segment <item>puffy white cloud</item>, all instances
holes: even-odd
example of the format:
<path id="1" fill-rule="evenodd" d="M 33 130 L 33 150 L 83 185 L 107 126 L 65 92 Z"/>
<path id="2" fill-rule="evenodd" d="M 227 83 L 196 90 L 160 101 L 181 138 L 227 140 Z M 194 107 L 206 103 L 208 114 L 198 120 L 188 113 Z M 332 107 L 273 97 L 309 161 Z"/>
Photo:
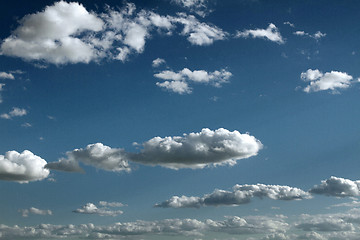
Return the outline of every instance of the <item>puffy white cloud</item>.
<path id="1" fill-rule="evenodd" d="M 223 128 L 213 131 L 204 127 L 201 132 L 197 133 L 184 134 L 183 136 L 165 137 L 155 137 L 147 141 L 142 144 L 143 148 L 140 153 L 136 153 L 129 156 L 132 161 L 152 165 L 160 165 L 166 167 L 175 169 L 182 168 L 202 168 L 209 165 L 226 164 L 236 165 L 236 160 L 247 158 L 257 155 L 258 151 L 262 148 L 261 142 L 254 137 L 246 133 L 242 134 L 236 130 L 232 132 Z"/>
<path id="2" fill-rule="evenodd" d="M 13 79 L 11 80 L 15 79 L 14 75 L 12 73 L 0 72 L 0 79 Z"/>
<path id="3" fill-rule="evenodd" d="M 102 216 L 110 216 L 114 217 L 118 215 L 123 214 L 123 211 L 119 210 L 110 210 L 106 208 L 98 208 L 95 204 L 91 203 L 87 203 L 87 204 L 78 209 L 74 210 L 73 212 L 77 213 L 88 214 L 94 214 Z"/>
<path id="4" fill-rule="evenodd" d="M 211 11 L 208 7 L 208 0 L 173 0 L 171 1 L 184 8 L 185 8 L 191 12 L 193 12 L 197 14 L 202 17 L 204 17 L 209 14 L 212 10 Z"/>
<path id="5" fill-rule="evenodd" d="M 5 39 L 1 45 L 1 53 L 4 55 L 19 57 L 28 60 L 43 60 L 47 62 L 58 64 L 70 63 L 89 62 L 97 57 L 96 51 L 92 45 L 80 38 L 80 35 L 88 31 L 97 32 L 103 29 L 104 22 L 93 13 L 88 12 L 81 4 L 75 2 L 69 3 L 64 1 L 60 1 L 51 6 L 47 6 L 43 11 L 27 15 L 20 20 L 20 25 L 9 37 Z"/>
<path id="6" fill-rule="evenodd" d="M 211 25 L 204 23 L 198 21 L 195 17 L 191 15 L 187 15 L 184 13 L 178 13 L 178 17 L 173 17 L 173 22 L 182 24 L 184 27 L 180 35 L 188 36 L 188 40 L 191 44 L 196 45 L 202 46 L 211 44 L 217 40 L 224 40 L 228 34 L 217 26 Z"/>
<path id="7" fill-rule="evenodd" d="M 161 65 L 166 63 L 166 61 L 165 60 L 161 58 L 157 58 L 156 60 L 155 58 L 152 62 L 152 67 L 159 67 Z"/>
<path id="8" fill-rule="evenodd" d="M 30 215 L 28 214 L 41 215 L 52 215 L 52 211 L 50 210 L 43 210 L 33 207 L 32 207 L 28 209 L 21 209 L 20 208 L 19 213 L 20 211 L 23 217 L 27 217 Z"/>
<path id="9" fill-rule="evenodd" d="M 63 171 L 78 172 L 84 171 L 79 167 L 78 162 L 81 162 L 87 165 L 93 166 L 100 169 L 116 172 L 127 171 L 127 172 L 131 171 L 128 161 L 126 152 L 122 149 L 111 148 L 100 143 L 90 144 L 84 149 L 75 149 L 66 153 L 68 159 L 61 159 L 57 162 L 53 162 L 46 165 L 47 168 L 57 170 Z"/>
<path id="10" fill-rule="evenodd" d="M 181 196 L 183 197 L 174 196 L 170 199 L 162 203 L 154 205 L 157 207 L 186 208 L 193 207 L 197 208 L 201 206 L 216 206 L 225 205 L 234 206 L 249 203 L 253 197 L 257 197 L 261 198 L 266 197 L 276 200 L 296 200 L 307 199 L 311 198 L 310 194 L 300 189 L 287 186 L 273 185 L 257 184 L 255 185 L 236 185 L 233 187 L 233 191 L 229 191 L 216 189 L 213 193 L 204 195 L 203 197 L 191 197 Z"/>
<path id="11" fill-rule="evenodd" d="M 360 180 L 354 181 L 347 179 L 332 176 L 328 179 L 324 180 L 322 180 L 320 185 L 316 185 L 308 192 L 316 194 L 322 194 L 331 196 L 342 197 L 355 197 L 360 196 Z"/>
<path id="12" fill-rule="evenodd" d="M 156 85 L 160 87 L 164 88 L 170 91 L 181 94 L 190 94 L 192 89 L 190 88 L 188 83 L 190 82 L 206 84 L 210 84 L 216 87 L 221 87 L 222 83 L 227 83 L 229 78 L 232 76 L 232 73 L 223 69 L 219 71 L 217 70 L 213 72 L 208 72 L 204 70 L 196 70 L 192 71 L 185 67 L 182 71 L 176 72 L 168 70 L 162 71 L 153 75 L 157 78 L 167 80 L 163 82 L 157 82 Z"/>
<path id="13" fill-rule="evenodd" d="M 324 74 L 317 69 L 313 70 L 309 68 L 306 72 L 302 72 L 300 76 L 303 81 L 308 81 L 311 83 L 303 89 L 307 93 L 311 92 L 315 92 L 327 90 L 331 90 L 333 92 L 337 92 L 338 89 L 345 89 L 351 86 L 353 78 L 352 76 L 344 72 L 335 71 L 327 72 Z"/>
<path id="14" fill-rule="evenodd" d="M 225 164 L 235 165 L 237 160 L 251 157 L 256 155 L 263 146 L 259 140 L 247 133 L 243 134 L 237 131 L 231 131 L 221 128 L 214 131 L 204 128 L 201 132 L 197 133 L 184 134 L 183 136 L 165 137 L 155 137 L 141 144 L 143 148 L 137 153 L 127 152 L 123 149 L 115 148 L 111 148 L 100 143 L 92 144 L 88 145 L 85 149 L 80 148 L 66 153 L 67 159 L 61 159 L 57 162 L 47 164 L 46 167 L 50 169 L 66 171 L 76 171 L 77 165 L 72 169 L 73 162 L 80 162 L 104 170 L 117 172 L 124 171 L 131 171 L 129 163 L 130 161 L 143 164 L 152 165 L 159 165 L 165 167 L 174 169 L 185 168 L 202 168 L 213 165 L 213 166 Z"/>
<path id="15" fill-rule="evenodd" d="M 27 183 L 30 181 L 44 180 L 50 173 L 48 169 L 44 168 L 47 162 L 43 159 L 35 155 L 31 151 L 26 150 L 21 153 L 14 151 L 9 151 L 4 154 L 6 155 L 0 155 L 0 180 L 14 181 L 22 183 Z"/>
<path id="16" fill-rule="evenodd" d="M 1 118 L 6 119 L 11 119 L 13 117 L 21 117 L 27 115 L 27 110 L 25 109 L 14 107 L 13 108 L 9 113 L 4 113 L 0 115 Z"/>
<path id="17" fill-rule="evenodd" d="M 312 37 L 318 40 L 319 39 L 326 36 L 328 34 L 324 33 L 323 33 L 319 31 L 316 32 L 316 33 L 312 35 Z"/>
<path id="18" fill-rule="evenodd" d="M 250 37 L 257 38 L 264 38 L 277 43 L 279 44 L 283 44 L 285 42 L 280 33 L 278 29 L 274 24 L 270 23 L 267 29 L 258 29 L 250 30 L 238 31 L 235 36 L 235 37 L 240 38 L 246 38 L 252 36 Z"/>

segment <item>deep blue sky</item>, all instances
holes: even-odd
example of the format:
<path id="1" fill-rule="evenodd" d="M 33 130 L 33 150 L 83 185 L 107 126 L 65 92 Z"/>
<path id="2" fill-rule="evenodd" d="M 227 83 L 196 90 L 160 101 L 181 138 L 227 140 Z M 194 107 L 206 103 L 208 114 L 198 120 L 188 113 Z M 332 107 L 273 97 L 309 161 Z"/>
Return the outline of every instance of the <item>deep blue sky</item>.
<path id="1" fill-rule="evenodd" d="M 79 234 L 67 235 L 68 239 L 88 238 L 179 239 L 356 239 L 360 225 L 348 217 L 360 218 L 356 206 L 360 192 L 359 173 L 360 137 L 359 79 L 360 2 L 356 1 L 218 1 L 184 0 L 128 1 L 80 1 L 64 12 L 74 17 L 72 22 L 51 15 L 41 18 L 48 11 L 61 12 L 61 5 L 70 7 L 70 2 L 14 0 L 0 7 L 0 100 L 0 180 L 0 223 L 11 228 L 0 227 L 0 239 L 21 239 L 31 237 L 24 227 L 33 227 L 39 232 L 39 224 L 62 225 L 91 223 L 105 228 L 119 222 L 129 225 L 140 219 L 162 227 L 166 218 L 175 221 L 195 219 L 205 224 L 189 233 L 186 227 L 180 229 L 130 233 L 125 231 L 83 230 Z M 152 207 L 176 196 L 198 197 L 204 199 L 216 189 L 232 192 L 234 184 L 255 186 L 257 183 L 295 189 L 304 192 L 299 201 L 283 201 L 279 194 L 245 192 L 251 201 L 226 203 L 224 195 L 214 207 L 201 199 L 197 208 Z M 214 155 L 217 138 L 195 140 L 209 148 L 205 153 L 185 148 L 164 153 L 159 150 L 160 144 L 145 150 L 146 142 L 155 137 L 182 136 L 185 143 L 190 133 L 200 133 L 204 127 L 212 132 L 222 128 L 229 135 L 239 133 L 256 138 L 247 144 L 260 149 L 241 151 L 244 141 L 227 136 L 222 140 L 237 144 L 233 153 L 226 146 L 220 155 Z M 22 152 L 28 150 L 48 163 L 56 164 L 63 158 L 83 168 L 85 173 L 57 171 L 40 166 L 39 171 L 51 171 L 48 175 L 22 183 L 19 176 L 29 177 L 28 173 L 13 172 L 7 164 L 16 162 L 5 155 L 9 151 Z M 101 156 L 104 161 L 129 162 L 132 172 L 119 171 L 87 153 L 86 146 L 101 143 L 112 148 L 112 155 Z M 256 223 L 257 231 L 240 224 L 232 229 L 228 222 L 222 227 L 211 227 L 207 219 L 220 222 L 230 220 L 224 216 L 236 216 Z M 81 61 L 81 54 L 90 53 L 75 47 L 70 52 L 61 48 L 69 38 L 81 41 L 95 51 L 89 59 Z M 137 9 L 112 29 L 108 20 L 111 11 L 119 13 L 131 2 Z M 137 18 L 140 14 L 160 16 L 172 26 L 167 29 Z M 111 45 L 106 49 L 90 41 L 104 39 L 106 31 L 121 35 L 122 39 L 111 38 Z M 191 89 L 181 94 L 177 88 L 167 89 L 161 86 L 165 81 L 186 84 Z M 35 233 L 35 238 L 56 239 L 65 236 L 56 229 L 43 234 Z M 147 31 L 144 45 L 136 49 L 143 37 L 136 30 L 129 42 L 125 40 L 136 26 Z M 96 204 L 97 210 L 83 214 L 75 211 L 88 203 Z M 120 47 L 130 51 L 123 61 L 115 59 Z M 124 207 L 101 206 L 100 201 L 124 203 Z M 328 186 L 318 191 L 308 191 L 327 179 Z M 237 160 L 235 165 L 212 166 L 212 162 L 223 163 L 228 160 Z M 100 216 L 102 211 L 124 211 L 116 216 Z M 205 166 L 192 170 L 203 155 Z M 79 8 L 87 12 L 88 21 L 79 17 Z M 332 205 L 352 201 L 352 205 L 340 208 Z M 57 31 L 50 22 L 64 21 Z M 44 43 L 56 44 L 55 51 L 48 50 Z M 280 227 L 264 227 L 266 220 L 274 223 Z M 20 35 L 25 26 L 31 26 L 30 33 Z M 159 57 L 164 62 L 155 67 L 153 61 Z M 13 49 L 7 46 L 17 41 L 23 41 Z M 175 161 L 182 166 L 175 170 L 170 168 Z M 228 77 L 214 75 L 216 71 L 227 73 Z M 36 165 L 31 158 L 25 169 Z M 86 157 L 77 157 L 75 149 L 79 150 Z M 185 8 L 180 2 L 196 4 Z M 203 4 L 202 13 L 197 12 L 199 4 Z M 200 72 L 208 74 L 197 81 Z M 185 26 L 192 28 L 189 33 L 184 33 Z M 73 26 L 75 30 L 62 34 Z M 31 23 L 29 13 L 36 20 Z M 61 55 L 63 60 L 52 60 Z M 102 27 L 94 29 L 100 21 Z M 49 36 L 52 27 L 56 32 Z M 192 20 L 189 26 L 183 22 Z M 186 157 L 176 160 L 179 155 Z"/>

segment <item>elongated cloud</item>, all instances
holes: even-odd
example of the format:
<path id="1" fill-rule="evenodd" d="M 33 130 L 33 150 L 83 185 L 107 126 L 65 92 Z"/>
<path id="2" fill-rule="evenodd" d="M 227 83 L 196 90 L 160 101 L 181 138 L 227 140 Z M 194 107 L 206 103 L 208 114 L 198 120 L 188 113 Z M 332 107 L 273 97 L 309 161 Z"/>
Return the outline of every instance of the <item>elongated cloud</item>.
<path id="1" fill-rule="evenodd" d="M 250 30 L 238 31 L 236 35 L 234 36 L 237 38 L 245 38 L 249 37 L 256 38 L 264 38 L 277 43 L 279 44 L 283 44 L 285 42 L 280 33 L 278 29 L 273 23 L 269 24 L 268 28 L 264 29 L 258 29 Z"/>
<path id="2" fill-rule="evenodd" d="M 315 32 L 317 33 L 311 34 L 310 34 L 304 31 L 297 31 L 293 32 L 294 35 L 301 36 L 306 36 L 312 38 L 316 39 L 314 40 L 319 40 L 319 39 L 324 37 L 328 34 L 324 33 L 323 33 L 319 31 Z"/>
<path id="3" fill-rule="evenodd" d="M 354 181 L 347 179 L 332 176 L 328 179 L 324 180 L 321 181 L 321 184 L 317 185 L 316 185 L 309 191 L 310 193 L 328 195 L 328 196 L 345 197 L 356 197 L 360 196 L 360 180 Z"/>
<path id="4" fill-rule="evenodd" d="M 2 103 L 3 102 L 1 93 L 4 89 L 5 85 L 4 83 L 0 83 L 0 103 Z"/>
<path id="5" fill-rule="evenodd" d="M 19 213 L 20 211 L 23 217 L 27 217 L 31 214 L 36 215 L 52 215 L 52 211 L 50 210 L 43 210 L 33 207 L 32 207 L 28 209 L 21 209 L 20 208 Z"/>
<path id="6" fill-rule="evenodd" d="M 6 119 L 10 119 L 14 117 L 21 117 L 27 115 L 27 113 L 28 113 L 26 109 L 18 108 L 19 107 L 15 107 L 8 113 L 4 113 L 0 115 L 1 118 Z"/>
<path id="7" fill-rule="evenodd" d="M 214 131 L 204 128 L 201 132 L 197 133 L 184 134 L 183 136 L 165 137 L 155 137 L 141 144 L 142 148 L 139 153 L 131 153 L 119 148 L 111 148 L 100 143 L 92 144 L 88 145 L 85 149 L 76 149 L 67 153 L 67 159 L 61 159 L 57 162 L 47 164 L 46 167 L 50 169 L 68 171 L 75 171 L 79 165 L 75 164 L 75 169 L 68 168 L 69 164 L 64 164 L 64 162 L 80 162 L 104 170 L 117 172 L 124 171 L 130 171 L 130 167 L 129 162 L 135 162 L 148 165 L 159 165 L 165 167 L 174 169 L 185 168 L 203 168 L 207 166 L 225 164 L 235 165 L 237 160 L 255 156 L 262 147 L 261 142 L 254 137 L 248 134 L 242 134 L 237 131 L 231 131 L 221 128 Z"/>
<path id="8" fill-rule="evenodd" d="M 174 196 L 170 199 L 164 202 L 155 205 L 155 207 L 172 208 L 197 208 L 203 206 L 218 206 L 223 205 L 234 206 L 249 203 L 253 197 L 257 197 L 261 198 L 266 197 L 276 200 L 296 200 L 307 199 L 311 198 L 310 194 L 300 189 L 287 186 L 271 185 L 258 184 L 254 185 L 236 185 L 233 187 L 233 191 L 229 191 L 216 189 L 213 193 L 204 195 L 203 197 L 191 197 L 181 196 L 183 197 Z"/>
<path id="9" fill-rule="evenodd" d="M 0 155 L 0 180 L 14 181 L 22 183 L 27 183 L 30 181 L 36 181 L 45 179 L 50 174 L 49 170 L 45 168 L 47 162 L 43 159 L 35 155 L 31 151 L 26 150 L 21 153 L 14 151 L 9 151 L 4 154 L 6 155 Z"/>
<path id="10" fill-rule="evenodd" d="M 345 89 L 350 87 L 353 82 L 353 77 L 344 72 L 334 71 L 323 73 L 317 69 L 313 70 L 309 69 L 305 72 L 301 72 L 301 79 L 306 82 L 310 82 L 308 86 L 307 86 L 302 90 L 308 93 L 313 92 L 324 91 L 329 90 L 336 93 L 340 89 Z"/>
<path id="11" fill-rule="evenodd" d="M 219 71 L 217 70 L 213 72 L 208 72 L 204 70 L 196 70 L 192 71 L 185 67 L 182 71 L 176 72 L 169 70 L 162 71 L 154 75 L 155 77 L 167 81 L 161 82 L 157 82 L 156 85 L 158 86 L 179 94 L 188 94 L 192 92 L 192 90 L 189 86 L 189 83 L 211 84 L 216 87 L 221 87 L 221 85 L 228 82 L 228 80 L 232 75 L 232 73 L 223 69 Z"/>
<path id="12" fill-rule="evenodd" d="M 120 60 L 125 62 L 132 53 L 140 53 L 144 51 L 147 39 L 154 33 L 170 36 L 175 32 L 186 37 L 191 44 L 201 46 L 210 45 L 215 41 L 225 39 L 227 35 L 225 31 L 213 25 L 201 22 L 193 16 L 181 13 L 175 16 L 162 16 L 152 11 L 146 10 L 136 11 L 135 5 L 131 3 L 126 3 L 123 8 L 115 10 L 109 7 L 102 13 L 89 12 L 81 3 L 59 1 L 39 12 L 24 16 L 19 22 L 19 26 L 14 30 L 10 36 L 3 40 L 0 49 L 0 55 L 19 57 L 28 61 L 41 61 L 58 65 L 72 63 L 88 63 L 92 61 L 100 61 L 101 59 Z M 10 75 L 3 73 L 0 77 L 10 77 Z"/>
<path id="13" fill-rule="evenodd" d="M 87 204 L 78 209 L 77 209 L 73 211 L 74 213 L 89 214 L 94 214 L 102 216 L 110 216 L 114 217 L 118 215 L 123 214 L 123 211 L 119 210 L 110 210 L 106 208 L 98 208 L 95 204 L 91 203 L 87 203 Z"/>

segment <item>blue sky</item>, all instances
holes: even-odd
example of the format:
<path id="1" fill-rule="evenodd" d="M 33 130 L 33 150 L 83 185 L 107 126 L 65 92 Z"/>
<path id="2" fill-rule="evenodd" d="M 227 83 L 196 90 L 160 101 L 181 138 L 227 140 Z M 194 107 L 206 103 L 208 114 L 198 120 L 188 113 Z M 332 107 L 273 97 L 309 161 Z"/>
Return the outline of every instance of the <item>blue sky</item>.
<path id="1" fill-rule="evenodd" d="M 193 240 L 334 239 L 357 239 L 360 231 L 359 129 L 360 111 L 357 106 L 360 91 L 358 10 L 360 5 L 357 1 L 225 1 L 203 0 L 111 1 L 24 1 L 14 0 L 0 8 L 0 130 L 1 134 L 0 155 L 0 239 L 189 239 Z"/>

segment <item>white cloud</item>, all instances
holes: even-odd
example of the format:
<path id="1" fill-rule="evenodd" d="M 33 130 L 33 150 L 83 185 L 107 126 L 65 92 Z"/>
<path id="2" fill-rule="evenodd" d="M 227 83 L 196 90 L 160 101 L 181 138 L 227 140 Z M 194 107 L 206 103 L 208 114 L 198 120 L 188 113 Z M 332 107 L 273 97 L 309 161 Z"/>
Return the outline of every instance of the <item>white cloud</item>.
<path id="1" fill-rule="evenodd" d="M 310 194 L 300 189 L 287 186 L 271 185 L 257 184 L 255 185 L 236 185 L 233 187 L 233 191 L 229 191 L 216 189 L 213 193 L 204 195 L 203 197 L 191 197 L 181 196 L 183 197 L 173 196 L 171 199 L 159 204 L 154 205 L 157 207 L 161 207 L 182 208 L 186 208 L 193 207 L 197 208 L 201 206 L 219 206 L 223 205 L 234 206 L 249 203 L 253 197 L 257 197 L 261 198 L 266 197 L 276 200 L 296 200 L 307 199 L 311 198 Z"/>
<path id="2" fill-rule="evenodd" d="M 294 28 L 296 26 L 294 24 L 288 21 L 287 21 L 282 24 L 286 25 L 290 25 L 289 26 Z"/>
<path id="3" fill-rule="evenodd" d="M 326 36 L 328 34 L 324 33 L 321 33 L 323 32 L 318 31 L 314 34 L 310 34 L 304 31 L 297 31 L 293 32 L 294 35 L 301 36 L 306 36 L 312 38 L 316 40 L 318 40 Z"/>
<path id="4" fill-rule="evenodd" d="M 16 107 L 12 107 L 14 108 L 8 113 L 4 113 L 0 115 L 1 118 L 6 119 L 11 119 L 13 117 L 21 117 L 27 115 L 27 110 L 25 109 L 20 108 Z"/>
<path id="5" fill-rule="evenodd" d="M 153 75 L 158 79 L 168 80 L 163 82 L 157 82 L 156 85 L 160 87 L 164 88 L 170 91 L 181 94 L 189 94 L 193 91 L 189 86 L 189 82 L 199 83 L 206 84 L 210 84 L 216 87 L 221 87 L 222 83 L 227 83 L 229 78 L 232 76 L 232 73 L 223 69 L 219 71 L 217 70 L 213 72 L 208 72 L 204 70 L 196 70 L 192 71 L 188 68 L 184 68 L 184 69 L 178 72 L 166 70 Z"/>
<path id="6" fill-rule="evenodd" d="M 6 155 L 0 155 L 0 180 L 14 181 L 22 183 L 28 183 L 29 181 L 33 181 L 42 180 L 49 176 L 49 170 L 44 168 L 47 162 L 43 159 L 35 155 L 31 151 L 26 150 L 21 153 L 14 151 L 9 151 L 4 154 Z"/>
<path id="7" fill-rule="evenodd" d="M 60 159 L 59 162 L 53 162 L 46 165 L 47 168 L 58 170 L 68 171 L 67 166 L 72 164 L 72 161 L 79 162 L 104 170 L 117 172 L 124 171 L 131 171 L 129 161 L 149 165 L 159 165 L 165 167 L 174 169 L 185 168 L 203 168 L 207 166 L 213 166 L 226 164 L 235 165 L 237 160 L 251 157 L 256 155 L 263 146 L 259 140 L 247 133 L 243 134 L 235 130 L 231 132 L 222 128 L 213 131 L 204 127 L 201 132 L 197 133 L 183 134 L 183 136 L 165 137 L 155 137 L 141 144 L 143 148 L 137 153 L 126 152 L 124 149 L 115 148 L 111 148 L 100 143 L 92 144 L 88 145 L 85 149 L 80 148 L 66 153 L 68 159 Z M 70 171 L 74 169 L 69 167 Z"/>
<path id="8" fill-rule="evenodd" d="M 274 24 L 270 23 L 267 29 L 258 29 L 250 30 L 238 31 L 235 37 L 240 38 L 246 38 L 252 36 L 250 37 L 257 38 L 264 38 L 277 43 L 279 44 L 283 44 L 285 42 L 280 33 L 278 29 Z"/>
<path id="9" fill-rule="evenodd" d="M 331 196 L 342 197 L 356 197 L 360 196 L 360 180 L 354 181 L 347 179 L 332 176 L 328 179 L 324 180 L 322 180 L 320 185 L 316 185 L 311 189 L 308 191 L 311 193 L 318 194 L 322 194 Z"/>
<path id="10" fill-rule="evenodd" d="M 50 210 L 43 210 L 33 207 L 32 207 L 28 209 L 20 209 L 19 211 L 22 215 L 23 217 L 27 217 L 31 214 L 38 215 L 52 215 L 52 211 Z"/>
<path id="11" fill-rule="evenodd" d="M 14 75 L 12 73 L 0 72 L 0 79 L 13 79 L 11 80 L 15 79 Z"/>
<path id="12" fill-rule="evenodd" d="M 83 170 L 79 167 L 78 162 L 81 162 L 87 165 L 94 166 L 94 167 L 108 171 L 119 172 L 124 171 L 128 172 L 131 171 L 126 154 L 126 152 L 122 149 L 111 148 L 100 143 L 90 144 L 84 149 L 80 148 L 66 153 L 68 159 L 61 159 L 57 162 L 48 163 L 46 166 L 47 168 L 57 170 L 75 172 L 82 172 Z"/>
<path id="13" fill-rule="evenodd" d="M 329 207 L 349 207 L 353 208 L 356 207 L 360 207 L 360 201 L 353 200 L 355 201 L 348 202 L 337 204 L 332 205 Z"/>
<path id="14" fill-rule="evenodd" d="M 26 128 L 32 127 L 32 125 L 30 123 L 26 122 L 20 125 L 23 127 Z"/>
<path id="15" fill-rule="evenodd" d="M 132 161 L 152 165 L 160 165 L 166 167 L 175 169 L 184 168 L 202 168 L 209 165 L 228 164 L 232 165 L 236 164 L 236 160 L 247 158 L 257 155 L 258 151 L 262 148 L 261 142 L 254 137 L 248 134 L 242 134 L 236 130 L 231 132 L 223 128 L 213 131 L 204 127 L 201 132 L 197 133 L 184 134 L 183 136 L 165 137 L 155 137 L 147 141 L 142 144 L 143 148 L 140 153 L 136 153 L 129 156 Z"/>
<path id="16" fill-rule="evenodd" d="M 166 63 L 166 61 L 165 60 L 161 58 L 156 58 L 158 59 L 154 59 L 152 63 L 152 67 L 159 67 L 161 65 Z"/>
<path id="17" fill-rule="evenodd" d="M 91 203 L 87 203 L 87 204 L 78 209 L 74 210 L 73 212 L 77 213 L 88 214 L 94 214 L 102 216 L 110 216 L 115 217 L 115 216 L 123 214 L 123 211 L 119 210 L 110 210 L 106 208 L 98 208 L 95 204 Z"/>
<path id="18" fill-rule="evenodd" d="M 212 10 L 211 11 L 208 7 L 208 0 L 173 0 L 171 1 L 182 7 L 188 10 L 197 14 L 202 17 L 204 17 L 209 14 Z"/>
<path id="19" fill-rule="evenodd" d="M 145 237 L 150 235 L 171 236 L 201 237 L 204 233 L 211 232 L 223 233 L 239 235 L 242 234 L 249 234 L 285 232 L 289 225 L 281 219 L 262 216 L 251 216 L 242 218 L 234 216 L 225 218 L 225 220 L 219 221 L 209 219 L 202 221 L 195 219 L 168 219 L 156 221 L 144 221 L 140 220 L 133 222 L 119 222 L 106 226 L 97 226 L 93 224 L 69 225 L 62 225 L 42 224 L 35 226 L 31 226 L 21 227 L 16 225 L 12 227 L 4 225 L 0 225 L 0 231 L 2 234 L 2 238 L 9 239 L 30 239 L 71 238 L 75 239 L 85 237 L 91 239 L 120 239 L 124 237 L 132 237 L 136 236 L 139 238 Z"/>
<path id="20" fill-rule="evenodd" d="M 107 207 L 121 207 L 125 206 L 125 205 L 119 202 L 111 202 L 101 201 L 98 203 L 102 206 Z"/>
<path id="21" fill-rule="evenodd" d="M 93 13 L 89 13 L 81 4 L 75 2 L 69 3 L 62 1 L 58 1 L 54 5 L 46 7 L 42 12 L 27 15 L 20 20 L 20 25 L 9 37 L 5 39 L 1 45 L 1 53 L 4 55 L 19 57 L 28 60 L 41 60 L 55 64 L 74 63 L 82 62 L 87 63 L 96 58 L 97 54 L 93 46 L 78 36 L 87 31 L 97 32 L 103 29 L 104 22 Z"/>
<path id="22" fill-rule="evenodd" d="M 310 92 L 314 92 L 330 90 L 335 93 L 336 93 L 338 89 L 345 89 L 351 86 L 353 78 L 352 76 L 344 72 L 335 71 L 327 72 L 324 74 L 317 69 L 313 70 L 309 68 L 306 72 L 302 72 L 300 76 L 303 81 L 308 81 L 311 83 L 303 89 L 304 91 L 308 93 Z"/>

